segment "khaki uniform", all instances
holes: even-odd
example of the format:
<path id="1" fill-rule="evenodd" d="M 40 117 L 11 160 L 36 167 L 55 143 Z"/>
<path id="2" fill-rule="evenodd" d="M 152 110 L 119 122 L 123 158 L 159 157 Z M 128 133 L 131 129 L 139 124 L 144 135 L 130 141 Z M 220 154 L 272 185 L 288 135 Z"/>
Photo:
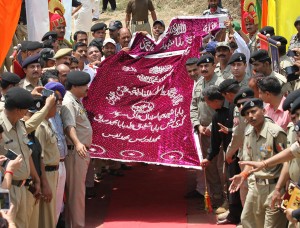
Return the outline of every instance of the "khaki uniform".
<path id="1" fill-rule="evenodd" d="M 252 214 L 245 215 L 243 210 L 241 217 L 242 224 L 244 228 L 253 227 L 253 221 L 255 221 L 255 227 L 276 228 L 276 227 L 280 228 L 285 227 L 287 221 L 284 214 L 278 209 L 271 209 L 270 206 L 271 200 L 275 186 L 281 171 L 282 165 L 277 165 L 277 166 L 264 169 L 253 174 L 256 182 L 254 188 L 249 190 L 244 207 L 246 212 L 252 210 Z M 245 136 L 243 150 L 243 156 L 245 161 L 261 161 L 269 158 L 281 151 L 286 144 L 287 140 L 284 130 L 275 124 L 265 120 L 259 135 L 257 136 L 255 131 L 252 126 L 246 131 Z"/>
<path id="2" fill-rule="evenodd" d="M 211 80 L 207 82 L 202 76 L 198 81 L 195 86 L 191 104 L 190 109 L 190 117 L 194 128 L 195 127 L 201 125 L 207 127 L 211 124 L 213 114 L 216 112 L 207 105 L 203 97 L 202 92 L 206 87 L 214 85 L 218 85 L 224 80 L 216 75 L 215 73 Z M 211 161 L 211 163 L 206 169 L 206 177 L 209 187 L 210 193 L 213 197 L 213 201 L 219 201 L 218 204 L 222 199 L 222 193 L 224 178 L 223 171 L 222 167 L 224 163 L 221 161 L 222 165 L 218 165 L 218 159 L 223 156 L 223 160 L 224 162 L 224 154 L 219 152 L 219 155 Z M 200 142 L 202 153 L 204 158 L 206 158 L 208 151 L 210 147 L 210 136 L 200 135 Z M 201 185 L 201 180 L 203 180 L 200 170 L 197 174 L 197 185 Z M 218 172 L 215 171 L 218 170 Z"/>
<path id="3" fill-rule="evenodd" d="M 35 85 L 33 85 L 25 78 L 21 80 L 19 84 L 19 87 L 26 89 L 26 90 L 31 92 L 36 86 L 41 86 L 42 86 L 42 85 L 41 81 L 38 81 L 38 83 L 35 87 Z"/>
<path id="4" fill-rule="evenodd" d="M 10 149 L 18 154 L 22 154 L 22 162 L 21 166 L 18 170 L 14 172 L 13 181 L 18 181 L 25 180 L 29 177 L 30 173 L 30 165 L 29 161 L 31 154 L 31 152 L 27 144 L 29 141 L 24 124 L 20 121 L 17 122 L 15 126 L 12 126 L 10 122 L 7 118 L 4 112 L 0 112 L 0 123 L 4 129 L 3 135 L 4 147 L 6 149 Z M 10 192 L 11 202 L 14 206 L 12 213 L 12 219 L 15 223 L 17 227 L 27 227 L 28 223 L 27 219 L 27 215 L 26 194 L 27 190 L 25 186 L 21 186 L 11 185 Z"/>
<path id="5" fill-rule="evenodd" d="M 66 48 L 72 48 L 72 45 L 68 40 L 65 39 L 57 41 L 59 42 L 59 49 Z"/>
<path id="6" fill-rule="evenodd" d="M 219 63 L 216 65 L 215 72 L 218 76 L 223 78 L 224 80 L 227 79 L 232 79 L 233 77 L 232 73 L 231 72 L 231 66 L 229 65 L 227 65 L 225 69 L 222 72 L 220 68 L 220 63 Z"/>
<path id="7" fill-rule="evenodd" d="M 238 85 L 242 88 L 240 89 L 248 88 L 249 87 L 248 84 L 250 76 L 248 73 L 246 73 L 242 81 L 238 83 L 240 84 Z M 234 76 L 233 78 L 235 79 Z"/>
<path id="8" fill-rule="evenodd" d="M 42 147 L 42 156 L 46 171 L 45 174 L 52 193 L 53 198 L 50 203 L 47 203 L 42 200 L 40 203 L 40 212 L 39 227 L 47 228 L 47 227 L 51 228 L 56 226 L 56 192 L 58 177 L 58 169 L 50 171 L 47 171 L 47 168 L 58 166 L 56 167 L 58 168 L 60 158 L 60 154 L 58 149 L 57 140 L 55 133 L 52 129 L 50 122 L 48 120 L 44 120 L 39 126 L 36 131 L 35 134 L 39 141 Z"/>
<path id="9" fill-rule="evenodd" d="M 85 185 L 86 175 L 88 167 L 90 161 L 90 157 L 88 153 L 86 158 L 81 158 L 76 151 L 71 140 L 67 137 L 68 150 L 68 154 L 65 159 L 66 173 L 66 191 L 67 195 L 66 216 L 66 224 L 70 227 L 85 227 Z M 76 131 L 77 136 L 80 142 L 88 148 L 91 146 L 92 140 L 92 128 L 84 108 L 82 104 L 71 92 L 67 91 L 63 101 L 63 105 L 61 111 L 61 115 L 63 123 L 64 129 L 68 127 L 74 127 Z"/>
<path id="10" fill-rule="evenodd" d="M 150 11 L 151 12 L 155 10 L 152 0 L 141 0 L 137 1 L 133 0 L 129 0 L 126 9 L 126 14 L 132 15 L 131 26 L 131 32 L 133 33 L 139 31 L 146 31 L 151 35 L 152 33 L 148 18 L 148 11 Z"/>

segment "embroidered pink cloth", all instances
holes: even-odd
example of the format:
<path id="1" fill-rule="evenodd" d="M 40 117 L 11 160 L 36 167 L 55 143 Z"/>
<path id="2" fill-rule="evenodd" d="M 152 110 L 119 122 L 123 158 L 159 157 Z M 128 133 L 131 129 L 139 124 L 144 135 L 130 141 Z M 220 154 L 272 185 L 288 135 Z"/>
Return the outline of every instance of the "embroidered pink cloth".
<path id="1" fill-rule="evenodd" d="M 131 162 L 134 161 L 173 166 L 199 168 L 199 159 L 193 134 L 193 128 L 191 124 L 189 113 L 193 86 L 193 82 L 188 76 L 185 69 L 185 63 L 188 58 L 198 56 L 203 36 L 214 30 L 219 30 L 219 18 L 178 18 L 172 20 L 166 34 L 157 45 L 153 40 L 140 34 L 135 36 L 129 53 L 121 52 L 108 58 L 100 65 L 96 76 L 89 89 L 88 97 L 83 100 L 92 124 L 93 132 L 93 143 L 90 149 L 91 157 Z"/>

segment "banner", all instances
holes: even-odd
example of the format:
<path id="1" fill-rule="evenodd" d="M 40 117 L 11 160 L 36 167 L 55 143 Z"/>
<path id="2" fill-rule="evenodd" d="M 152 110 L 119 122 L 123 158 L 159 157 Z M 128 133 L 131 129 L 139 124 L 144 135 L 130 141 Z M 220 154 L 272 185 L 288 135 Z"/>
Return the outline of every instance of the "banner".
<path id="1" fill-rule="evenodd" d="M 21 7 L 22 1 L 20 0 L 6 1 L 8 0 L 0 0 L 0 27 L 2 28 L 2 32 L 0 34 L 0 66 L 2 65 L 5 58 L 12 43 L 13 36 L 15 32 L 18 22 L 20 14 Z"/>
<path id="2" fill-rule="evenodd" d="M 83 101 L 91 121 L 93 130 L 93 144 L 90 150 L 92 157 L 130 162 L 134 161 L 171 166 L 199 168 L 199 154 L 197 154 L 192 125 L 189 116 L 191 99 L 194 82 L 188 77 L 185 67 L 185 63 L 188 58 L 198 56 L 202 38 L 211 31 L 219 29 L 219 19 L 214 17 L 199 18 L 195 17 L 184 17 L 173 19 L 162 40 L 157 44 L 150 38 L 137 33 L 131 45 L 131 51 L 127 53 L 123 51 L 106 59 L 100 66 L 88 92 L 88 97 Z"/>

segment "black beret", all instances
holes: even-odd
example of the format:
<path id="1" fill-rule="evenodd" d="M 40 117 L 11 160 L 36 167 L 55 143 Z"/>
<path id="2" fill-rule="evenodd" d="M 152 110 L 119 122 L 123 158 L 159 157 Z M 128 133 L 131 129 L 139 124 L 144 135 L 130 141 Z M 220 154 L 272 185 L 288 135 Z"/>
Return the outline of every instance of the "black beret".
<path id="1" fill-rule="evenodd" d="M 29 107 L 28 110 L 29 112 L 34 113 L 38 111 L 43 107 L 44 107 L 45 103 L 45 99 L 43 97 L 39 96 L 35 96 L 34 98 L 33 96 L 34 102 L 33 106 Z"/>
<path id="2" fill-rule="evenodd" d="M 22 68 L 26 68 L 29 64 L 36 63 L 40 63 L 40 54 L 35 54 L 37 55 L 30 56 L 26 58 L 22 64 Z"/>
<path id="3" fill-rule="evenodd" d="M 233 63 L 236 62 L 242 62 L 246 63 L 246 56 L 242 53 L 234 53 L 231 57 L 228 62 L 228 65 Z"/>
<path id="4" fill-rule="evenodd" d="M 237 81 L 234 79 L 228 79 L 224 80 L 224 81 L 220 83 L 219 88 L 220 89 L 218 89 L 220 93 L 223 93 L 231 89 L 235 86 L 239 84 L 238 81 Z"/>
<path id="5" fill-rule="evenodd" d="M 40 57 L 45 60 L 47 60 L 53 58 L 55 54 L 54 50 L 50 48 L 44 48 L 40 53 Z"/>
<path id="6" fill-rule="evenodd" d="M 296 89 L 298 90 L 293 91 L 287 95 L 287 96 L 283 103 L 282 107 L 284 111 L 289 110 L 291 107 L 294 101 L 299 97 L 300 97 L 300 89 Z"/>
<path id="7" fill-rule="evenodd" d="M 71 84 L 72 85 L 78 86 L 87 85 L 90 81 L 90 75 L 88 73 L 80 71 L 74 71 L 67 74 L 67 82 Z"/>
<path id="8" fill-rule="evenodd" d="M 296 111 L 297 110 L 300 108 L 300 97 L 299 97 L 295 99 L 291 105 L 291 114 L 294 114 Z"/>
<path id="9" fill-rule="evenodd" d="M 117 20 L 115 21 L 111 21 L 109 24 L 109 28 L 107 29 L 112 30 L 114 31 L 123 27 L 122 23 L 120 22 L 122 21 Z"/>
<path id="10" fill-rule="evenodd" d="M 268 35 L 273 36 L 275 34 L 274 29 L 272 26 L 266 26 L 262 28 L 259 32 L 264 35 L 270 34 Z"/>
<path id="11" fill-rule="evenodd" d="M 21 44 L 21 51 L 27 51 L 27 45 L 32 41 L 23 41 L 19 44 Z"/>
<path id="12" fill-rule="evenodd" d="M 49 40 L 56 40 L 57 38 L 57 33 L 54 31 L 50 31 L 46 33 L 45 33 L 43 37 L 42 36 L 42 41 Z"/>
<path id="13" fill-rule="evenodd" d="M 17 74 L 9 72 L 4 72 L 1 77 L 2 81 L 5 81 L 9 83 L 10 84 L 17 84 L 19 83 L 21 79 Z"/>
<path id="14" fill-rule="evenodd" d="M 210 55 L 205 55 L 201 56 L 197 64 L 198 65 L 202 64 L 203 63 L 214 63 L 214 57 L 213 56 L 209 54 Z"/>
<path id="15" fill-rule="evenodd" d="M 264 108 L 263 107 L 263 101 L 261 99 L 253 98 L 251 99 L 244 104 L 242 109 L 241 111 L 241 115 L 244 116 L 245 116 L 245 112 L 250 109 L 254 107 Z"/>
<path id="16" fill-rule="evenodd" d="M 43 44 L 37 41 L 32 41 L 28 43 L 27 46 L 27 50 L 37 50 L 35 49 L 43 48 Z"/>
<path id="17" fill-rule="evenodd" d="M 104 23 L 98 23 L 94 24 L 91 28 L 91 31 L 94 32 L 100 30 L 106 30 L 107 29 L 107 25 Z"/>
<path id="18" fill-rule="evenodd" d="M 16 108 L 21 109 L 27 109 L 32 106 L 34 105 L 34 101 L 33 97 L 30 92 L 22 88 L 18 87 L 11 87 L 7 92 L 5 96 L 5 108 L 8 109 L 12 109 Z"/>
<path id="19" fill-rule="evenodd" d="M 192 65 L 197 64 L 197 63 L 199 59 L 194 57 L 195 58 L 190 58 L 186 61 L 185 65 Z"/>
<path id="20" fill-rule="evenodd" d="M 256 51 L 250 56 L 250 60 L 249 61 L 251 64 L 256 61 L 263 62 L 264 62 L 270 59 L 268 52 L 268 51 L 261 49 Z"/>
<path id="21" fill-rule="evenodd" d="M 300 130 L 300 120 L 298 120 L 294 127 L 295 132 L 297 132 L 297 134 Z"/>
<path id="22" fill-rule="evenodd" d="M 278 41 L 282 44 L 280 45 L 287 45 L 288 41 L 287 43 L 286 37 L 285 39 L 283 36 L 273 36 L 270 38 L 276 41 Z"/>
<path id="23" fill-rule="evenodd" d="M 242 99 L 249 98 L 254 98 L 254 93 L 252 89 L 248 88 L 243 88 L 245 89 L 242 89 L 235 95 L 234 100 L 234 104 L 237 104 L 238 101 Z"/>

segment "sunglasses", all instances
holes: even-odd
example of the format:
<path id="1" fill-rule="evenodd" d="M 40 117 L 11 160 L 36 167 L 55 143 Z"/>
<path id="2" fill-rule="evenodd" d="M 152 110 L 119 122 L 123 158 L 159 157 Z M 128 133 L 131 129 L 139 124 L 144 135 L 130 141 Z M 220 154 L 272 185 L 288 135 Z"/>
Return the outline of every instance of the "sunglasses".
<path id="1" fill-rule="evenodd" d="M 241 102 L 243 103 L 238 103 L 235 105 L 239 108 L 244 105 L 245 102 Z"/>

